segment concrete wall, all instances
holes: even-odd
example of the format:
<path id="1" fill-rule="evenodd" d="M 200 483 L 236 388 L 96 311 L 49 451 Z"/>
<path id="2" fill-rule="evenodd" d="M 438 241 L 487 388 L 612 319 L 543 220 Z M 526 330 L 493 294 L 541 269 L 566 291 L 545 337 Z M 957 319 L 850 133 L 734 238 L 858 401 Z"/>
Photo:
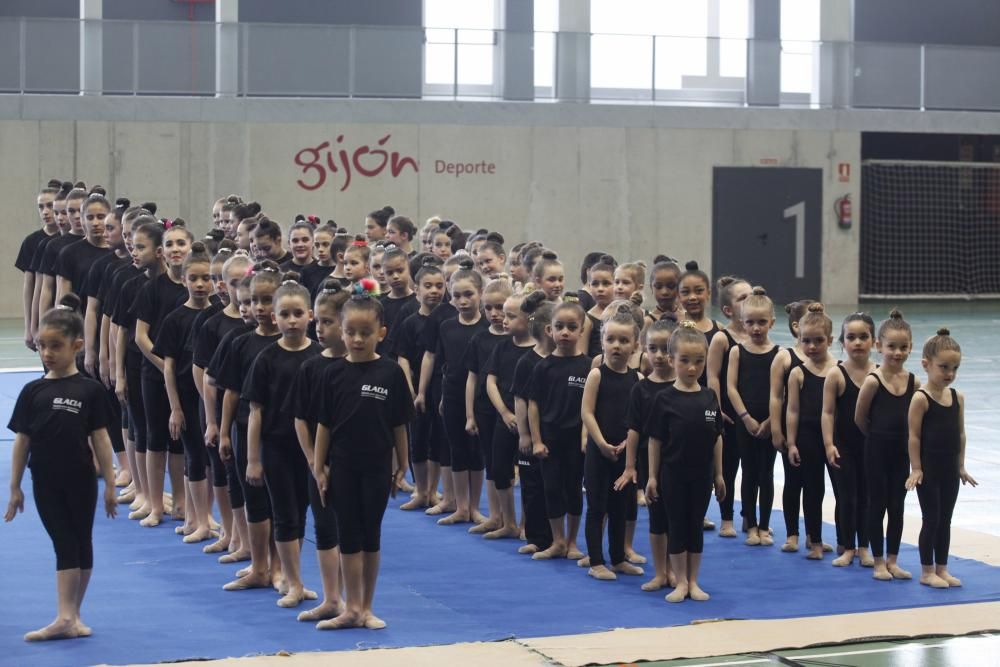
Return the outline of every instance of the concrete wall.
<path id="1" fill-rule="evenodd" d="M 622 259 L 650 259 L 660 251 L 683 259 L 696 258 L 709 272 L 726 268 L 711 266 L 712 167 L 768 164 L 824 168 L 823 300 L 835 303 L 853 302 L 857 292 L 857 230 L 836 230 L 832 200 L 849 191 L 858 202 L 857 179 L 848 184 L 835 183 L 837 163 L 850 162 L 855 175 L 859 174 L 860 132 L 853 130 L 631 126 L 624 110 L 617 126 L 519 122 L 511 116 L 505 123 L 468 125 L 427 122 L 256 122 L 0 120 L 0 153 L 18 157 L 0 161 L 0 183 L 8 213 L 0 224 L 6 237 L 18 241 L 35 226 L 34 197 L 38 185 L 53 176 L 72 177 L 106 185 L 113 194 L 129 196 L 133 201 L 156 200 L 164 216 L 184 216 L 199 232 L 207 229 L 211 204 L 220 195 L 235 192 L 262 202 L 267 213 L 286 223 L 297 213 L 316 213 L 360 232 L 366 212 L 388 204 L 419 221 L 437 213 L 454 219 L 464 227 L 500 229 L 510 241 L 541 239 L 561 251 L 572 277 L 584 252 L 600 248 Z M 375 170 L 381 161 L 378 141 L 388 135 L 383 147 L 390 163 L 378 176 L 365 177 L 353 166 L 350 186 L 337 151 L 345 147 L 365 170 Z M 324 165 L 326 182 L 317 188 L 319 170 L 302 167 L 314 161 L 311 153 L 298 153 L 326 142 L 333 146 L 337 174 Z M 0 315 L 19 315 L 19 283 L 12 267 L 0 290 Z M 419 173 L 405 162 L 395 179 L 391 173 L 392 154 L 419 162 Z M 0 248 L 0 264 L 11 267 L 17 243 Z M 449 173 L 448 164 L 478 165 L 472 174 Z M 326 164 L 326 148 L 319 159 Z"/>

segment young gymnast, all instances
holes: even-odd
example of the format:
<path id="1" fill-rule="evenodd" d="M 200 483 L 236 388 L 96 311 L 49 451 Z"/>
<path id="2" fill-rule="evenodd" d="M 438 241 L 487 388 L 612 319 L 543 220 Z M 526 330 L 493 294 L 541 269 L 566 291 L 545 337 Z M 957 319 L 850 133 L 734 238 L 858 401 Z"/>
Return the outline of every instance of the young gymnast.
<path id="1" fill-rule="evenodd" d="M 291 272 L 283 275 L 280 285 L 274 293 L 272 317 L 281 337 L 257 353 L 243 386 L 242 398 L 249 402 L 246 476 L 248 484 L 257 487 L 266 486 L 272 510 L 273 535 L 283 575 L 282 596 L 276 603 L 281 607 L 297 607 L 304 599 L 315 599 L 317 594 L 306 589 L 301 579 L 301 544 L 305 534 L 306 513 L 309 503 L 308 485 L 309 471 L 308 462 L 297 438 L 293 411 L 285 408 L 285 401 L 292 390 L 296 376 L 303 363 L 322 352 L 322 347 L 306 335 L 313 314 L 307 290 L 296 280 L 297 274 Z"/>
<path id="2" fill-rule="evenodd" d="M 735 538 L 737 533 L 733 520 L 734 514 L 735 481 L 740 463 L 738 417 L 729 398 L 728 386 L 729 351 L 738 344 L 747 342 L 740 308 L 753 289 L 747 281 L 733 276 L 724 276 L 717 281 L 717 291 L 720 309 L 729 322 L 721 331 L 723 335 L 713 337 L 709 345 L 707 368 L 708 387 L 715 392 L 720 401 L 723 423 L 723 470 L 727 491 L 726 497 L 719 503 L 722 522 L 719 532 L 720 537 Z"/>
<path id="3" fill-rule="evenodd" d="M 182 444 L 170 436 L 169 426 L 170 408 L 163 373 L 163 359 L 152 350 L 165 318 L 188 298 L 182 275 L 184 262 L 190 250 L 193 234 L 176 220 L 169 229 L 159 224 L 145 225 L 138 230 L 136 236 L 143 237 L 165 261 L 166 270 L 145 284 L 136 296 L 132 309 L 135 316 L 135 341 L 143 355 L 141 375 L 142 403 L 146 420 L 146 468 L 150 514 L 139 523 L 147 527 L 158 526 L 162 520 L 165 510 L 163 502 L 164 474 L 169 469 L 173 504 L 172 517 L 186 520 L 185 507 L 184 452 Z"/>
<path id="4" fill-rule="evenodd" d="M 927 374 L 927 383 L 914 393 L 908 409 L 910 474 L 906 482 L 907 491 L 916 488 L 922 515 L 922 524 L 918 541 L 922 571 L 919 583 L 935 588 L 959 587 L 962 581 L 950 574 L 947 567 L 950 543 L 951 521 L 959 490 L 959 482 L 976 486 L 978 482 L 965 470 L 964 396 L 949 386 L 954 380 L 961 361 L 961 348 L 948 329 L 942 328 L 924 344 L 921 362 Z"/>
<path id="5" fill-rule="evenodd" d="M 602 353 L 601 324 L 603 313 L 613 299 L 614 281 L 614 275 L 617 265 L 613 257 L 603 254 L 596 263 L 590 267 L 588 274 L 589 293 L 593 301 L 592 307 L 588 309 L 583 331 L 580 337 L 579 352 L 594 357 Z"/>
<path id="6" fill-rule="evenodd" d="M 698 583 L 704 541 L 703 524 L 713 485 L 718 501 L 727 493 L 722 470 L 722 422 L 719 404 L 714 392 L 700 384 L 707 358 L 708 344 L 694 322 L 685 322 L 670 336 L 669 353 L 676 376 L 674 383 L 658 395 L 649 419 L 650 481 L 646 491 L 650 502 L 663 502 L 666 507 L 671 565 L 677 579 L 676 588 L 665 597 L 668 602 L 682 602 L 686 597 L 698 601 L 709 600 L 709 595 Z"/>
<path id="7" fill-rule="evenodd" d="M 547 515 L 541 461 L 533 455 L 533 441 L 535 437 L 531 431 L 528 416 L 528 402 L 532 376 L 539 362 L 551 354 L 555 345 L 549 330 L 554 309 L 553 305 L 545 299 L 544 293 L 530 285 L 530 289 L 523 298 L 520 309 L 527 317 L 528 331 L 536 345 L 518 360 L 511 385 L 518 436 L 518 470 L 521 489 L 523 530 L 526 543 L 517 549 L 519 553 L 531 555 L 547 549 L 552 545 L 553 537 Z"/>
<path id="8" fill-rule="evenodd" d="M 826 458 L 821 425 L 824 383 L 827 377 L 836 370 L 837 362 L 829 352 L 829 346 L 832 341 L 832 323 L 821 303 L 812 303 L 799 323 L 799 343 L 806 356 L 805 362 L 791 371 L 787 385 L 788 405 L 786 421 L 788 458 L 791 465 L 800 468 L 803 487 L 803 509 L 806 531 L 810 544 L 807 559 L 823 560 L 822 522 L 822 506 L 825 493 L 825 470 Z"/>
<path id="9" fill-rule="evenodd" d="M 486 539 L 516 538 L 521 535 L 516 516 L 515 501 L 512 485 L 515 475 L 515 466 L 518 456 L 519 432 L 512 386 L 518 362 L 537 345 L 529 329 L 528 315 L 521 308 L 524 298 L 524 294 L 512 294 L 503 303 L 503 329 L 507 335 L 494 348 L 481 371 L 486 377 L 486 390 L 495 412 L 491 449 L 492 460 L 491 465 L 493 484 L 496 490 L 498 509 L 496 528 L 484 534 Z M 487 250 L 488 244 L 480 254 Z"/>
<path id="10" fill-rule="evenodd" d="M 537 288 L 544 292 L 548 300 L 554 303 L 559 302 L 565 290 L 565 274 L 562 263 L 558 259 L 556 253 L 550 250 L 544 250 L 532 270 L 532 279 Z"/>
<path id="11" fill-rule="evenodd" d="M 66 226 L 62 234 L 52 239 L 46 244 L 40 264 L 40 271 L 43 275 L 40 290 L 38 310 L 41 314 L 48 311 L 58 300 L 58 259 L 63 249 L 73 244 L 83 241 L 85 236 L 82 220 L 82 204 L 89 194 L 84 183 L 80 182 L 70 189 L 66 190 L 63 200 L 56 199 L 56 211 L 62 211 Z"/>
<path id="12" fill-rule="evenodd" d="M 906 486 L 909 470 L 907 416 L 911 400 L 920 383 L 904 366 L 912 347 L 912 330 L 900 312 L 894 308 L 878 328 L 876 344 L 882 359 L 882 365 L 867 376 L 859 392 L 854 421 L 865 436 L 865 465 L 867 476 L 869 506 L 868 525 L 874 564 L 873 578 L 877 580 L 910 579 L 912 575 L 897 564 L 902 535 Z M 883 521 L 888 513 L 887 527 L 883 533 Z"/>
<path id="13" fill-rule="evenodd" d="M 648 486 L 649 474 L 648 444 L 642 441 L 648 439 L 647 424 L 658 394 L 671 385 L 676 376 L 670 362 L 669 345 L 671 335 L 677 326 L 677 321 L 669 317 L 657 320 L 645 331 L 645 350 L 652 371 L 632 388 L 625 417 L 625 424 L 628 430 L 626 445 L 626 469 L 615 485 L 615 490 L 621 490 L 629 484 L 640 483 Z M 649 518 L 649 538 L 655 572 L 653 578 L 640 587 L 645 591 L 657 591 L 667 586 L 676 587 L 676 578 L 671 568 L 668 553 L 667 515 L 663 502 L 646 502 Z M 646 472 L 645 479 L 641 473 L 644 468 Z M 643 466 L 642 457 L 647 460 Z"/>
<path id="14" fill-rule="evenodd" d="M 650 323 L 666 317 L 679 322 L 685 312 L 678 302 L 679 288 L 681 273 L 676 261 L 664 255 L 659 255 L 653 259 L 653 265 L 650 276 L 649 286 L 657 306 L 646 315 Z"/>
<path id="15" fill-rule="evenodd" d="M 260 260 L 271 260 L 278 264 L 280 268 L 293 259 L 292 253 L 287 251 L 283 246 L 281 226 L 277 222 L 265 217 L 261 217 L 251 235 L 252 241 L 256 248 L 256 257 Z"/>
<path id="16" fill-rule="evenodd" d="M 469 522 L 482 523 L 485 519 L 479 511 L 485 466 L 481 444 L 476 436 L 470 435 L 467 430 L 466 395 L 468 372 L 464 362 L 466 350 L 474 336 L 490 326 L 480 309 L 483 286 L 482 276 L 473 269 L 473 260 L 469 257 L 463 257 L 460 264 L 461 268 L 453 274 L 449 283 L 451 303 L 457 311 L 457 316 L 440 323 L 435 359 L 443 360 L 443 375 L 440 411 L 449 448 L 456 506 L 454 513 L 439 520 L 440 525 Z"/>
<path id="17" fill-rule="evenodd" d="M 164 318 L 151 353 L 162 359 L 164 380 L 170 409 L 168 424 L 170 440 L 182 442 L 184 452 L 185 474 L 187 481 L 185 498 L 189 498 L 183 542 L 188 543 L 201 542 L 212 537 L 209 522 L 211 505 L 207 478 L 208 457 L 199 418 L 199 397 L 192 372 L 193 357 L 185 345 L 197 316 L 209 306 L 209 299 L 213 292 L 210 269 L 210 258 L 202 242 L 195 242 L 183 264 L 182 275 L 188 296 L 187 300 Z"/>
<path id="18" fill-rule="evenodd" d="M 507 257 L 503 247 L 503 237 L 496 233 L 492 232 L 486 236 L 485 241 L 479 251 L 476 259 L 478 270 L 488 279 L 494 279 L 500 276 L 504 271 L 504 267 L 506 263 Z"/>
<path id="19" fill-rule="evenodd" d="M 722 329 L 717 322 L 710 317 L 708 310 L 712 295 L 710 278 L 706 273 L 700 270 L 697 261 L 690 261 L 685 264 L 685 269 L 678 282 L 678 294 L 684 309 L 684 316 L 689 321 L 694 322 L 696 328 L 703 333 L 709 346 L 715 335 Z M 702 386 L 708 387 L 707 364 L 706 371 L 699 380 Z M 706 519 L 705 529 L 714 527 Z"/>
<path id="20" fill-rule="evenodd" d="M 404 319 L 397 329 L 395 350 L 398 362 L 405 374 L 414 399 L 421 384 L 422 362 L 425 350 L 421 343 L 422 332 L 432 312 L 440 305 L 446 289 L 444 276 L 435 259 L 427 256 L 428 261 L 416 272 L 416 296 L 420 304 L 418 310 Z M 440 499 L 436 492 L 441 472 L 438 447 L 434 446 L 435 424 L 434 411 L 416 410 L 411 427 L 411 464 L 415 485 L 415 495 L 399 507 L 404 510 L 426 509 L 435 506 Z M 432 397 L 440 395 L 440 373 L 426 387 Z"/>
<path id="21" fill-rule="evenodd" d="M 288 242 L 291 258 L 280 267 L 285 271 L 295 271 L 302 277 L 315 262 L 313 254 L 314 238 L 314 233 L 312 224 L 305 220 L 301 220 L 294 223 L 290 228 L 288 234 Z"/>
<path id="22" fill-rule="evenodd" d="M 34 351 L 34 335 L 37 328 L 37 314 L 32 317 L 32 303 L 34 299 L 36 274 L 30 265 L 33 257 L 43 239 L 50 239 L 59 233 L 54 213 L 54 198 L 58 191 L 57 181 L 50 182 L 47 187 L 40 190 L 37 196 L 36 203 L 41 228 L 33 231 L 23 239 L 15 261 L 15 268 L 23 273 L 22 289 L 22 301 L 24 325 L 24 343 L 27 348 Z"/>
<path id="23" fill-rule="evenodd" d="M 25 634 L 26 642 L 89 636 L 92 630 L 81 621 L 81 607 L 93 569 L 92 532 L 98 487 L 93 461 L 96 456 L 104 483 L 104 509 L 109 518 L 117 513 L 111 446 L 107 430 L 117 426 L 110 424 L 106 392 L 99 382 L 85 377 L 77 370 L 76 356 L 83 346 L 83 319 L 75 312 L 80 302 L 74 294 L 66 294 L 56 308 L 44 313 L 39 323 L 36 344 L 40 359 L 47 371 L 44 377 L 28 383 L 19 394 L 8 427 L 16 434 L 13 446 L 10 497 L 4 517 L 8 523 L 24 510 L 24 495 L 20 488 L 25 468 L 30 466 L 34 499 L 43 525 L 52 540 L 56 558 L 58 605 L 56 619 L 46 627 Z"/>
<path id="24" fill-rule="evenodd" d="M 413 289 L 409 266 L 408 257 L 402 248 L 392 243 L 388 243 L 384 248 L 382 259 L 382 272 L 389 291 L 380 297 L 383 307 L 388 334 L 386 339 L 380 345 L 379 353 L 384 355 L 395 356 L 395 352 L 392 348 L 392 344 L 397 338 L 393 335 L 394 329 L 402 323 L 404 314 L 411 313 L 417 299 Z"/>
<path id="25" fill-rule="evenodd" d="M 408 258 L 412 258 L 417 252 L 412 245 L 416 235 L 416 227 L 410 218 L 400 215 L 396 215 L 389 219 L 386 229 L 386 241 L 393 243 L 401 249 Z"/>
<path id="26" fill-rule="evenodd" d="M 314 309 L 317 338 L 323 352 L 303 362 L 297 374 L 294 385 L 285 402 L 285 410 L 294 415 L 296 436 L 309 467 L 308 484 L 309 505 L 313 515 L 317 555 L 323 587 L 323 600 L 319 605 L 298 615 L 298 621 L 320 621 L 333 618 L 344 611 L 337 518 L 333 506 L 321 497 L 312 472 L 315 466 L 315 435 L 320 416 L 324 389 L 330 374 L 338 372 L 346 352 L 341 329 L 341 310 L 351 294 L 333 278 L 325 283 L 315 302 Z"/>
<path id="27" fill-rule="evenodd" d="M 554 309 L 551 323 L 545 330 L 555 343 L 553 352 L 537 364 L 532 373 L 528 391 L 528 417 L 534 456 L 542 460 L 546 507 L 553 537 L 552 545 L 547 549 L 534 553 L 531 558 L 538 560 L 556 558 L 581 559 L 585 555 L 576 547 L 577 535 L 582 513 L 582 463 L 586 432 L 582 426 L 581 405 L 584 386 L 591 366 L 590 358 L 576 352 L 585 317 L 582 307 L 573 299 L 559 304 Z"/>
<path id="28" fill-rule="evenodd" d="M 265 260 L 254 265 L 250 273 L 251 308 L 256 322 L 256 329 L 230 339 L 236 332 L 231 332 L 222 342 L 210 366 L 219 370 L 214 376 L 217 388 L 225 390 L 219 432 L 220 457 L 225 461 L 233 457 L 244 500 L 244 505 L 248 526 L 251 565 L 248 570 L 241 570 L 236 579 L 224 585 L 224 590 L 240 590 L 271 586 L 280 587 L 281 581 L 280 561 L 276 553 L 270 554 L 272 527 L 272 509 L 269 495 L 263 487 L 250 484 L 247 479 L 248 465 L 248 434 L 250 411 L 249 401 L 243 396 L 244 384 L 254 361 L 261 350 L 278 340 L 281 335 L 274 321 L 274 294 L 281 281 L 280 269 L 273 261 Z"/>
<path id="29" fill-rule="evenodd" d="M 313 472 L 322 498 L 335 509 L 339 533 L 342 565 L 346 589 L 346 609 L 342 614 L 316 624 L 319 629 L 362 627 L 373 629 L 384 628 L 386 624 L 374 614 L 372 607 L 380 563 L 381 525 L 388 500 L 405 474 L 408 457 L 407 425 L 414 411 L 407 379 L 398 364 L 375 353 L 377 342 L 385 335 L 381 305 L 374 296 L 374 281 L 361 281 L 342 310 L 342 335 L 347 351 L 345 362 L 336 373 L 329 373 L 316 434 Z M 393 450 L 400 465 L 393 471 Z"/>
<path id="30" fill-rule="evenodd" d="M 740 422 L 737 433 L 742 471 L 742 486 L 741 491 L 743 516 L 748 528 L 748 536 L 744 543 L 750 546 L 769 546 L 773 544 L 769 529 L 774 489 L 773 472 L 776 450 L 771 444 L 771 419 L 769 415 L 769 391 L 771 366 L 779 348 L 770 340 L 769 332 L 774 323 L 773 303 L 762 287 L 756 287 L 743 303 L 741 310 L 743 326 L 748 338 L 745 343 L 739 343 L 730 349 L 727 389 L 732 406 Z M 758 496 L 759 500 L 759 523 L 758 518 Z"/>
<path id="31" fill-rule="evenodd" d="M 344 252 L 344 277 L 352 284 L 356 284 L 362 279 L 370 275 L 369 267 L 371 252 L 370 246 L 362 235 L 357 235 Z"/>
<path id="32" fill-rule="evenodd" d="M 824 384 L 822 428 L 827 460 L 840 491 L 837 520 L 841 528 L 844 552 L 832 561 L 834 566 L 841 567 L 851 564 L 856 554 L 862 567 L 874 567 L 874 561 L 869 551 L 867 486 L 864 459 L 864 435 L 857 427 L 854 418 L 859 390 L 865 379 L 877 366 L 869 359 L 875 336 L 875 325 L 869 314 L 857 312 L 846 317 L 842 325 L 840 341 L 848 357 L 834 371 L 828 374 Z"/>
<path id="33" fill-rule="evenodd" d="M 366 238 L 369 243 L 373 244 L 386 238 L 387 230 L 387 226 L 395 211 L 392 206 L 384 206 L 383 208 L 372 212 L 367 215 L 365 219 L 365 232 Z"/>
<path id="34" fill-rule="evenodd" d="M 587 434 L 584 475 L 587 498 L 587 510 L 585 532 L 589 557 L 588 575 L 599 580 L 616 580 L 616 574 L 641 575 L 644 570 L 626 561 L 625 538 L 627 495 L 635 495 L 635 488 L 628 484 L 619 489 L 614 486 L 625 470 L 627 428 L 625 420 L 628 396 L 639 379 L 638 371 L 629 367 L 629 360 L 638 344 L 640 328 L 633 318 L 628 305 L 621 307 L 602 323 L 603 362 L 587 374 L 581 405 L 582 421 Z M 605 565 L 602 544 L 605 519 L 607 520 L 610 569 Z"/>

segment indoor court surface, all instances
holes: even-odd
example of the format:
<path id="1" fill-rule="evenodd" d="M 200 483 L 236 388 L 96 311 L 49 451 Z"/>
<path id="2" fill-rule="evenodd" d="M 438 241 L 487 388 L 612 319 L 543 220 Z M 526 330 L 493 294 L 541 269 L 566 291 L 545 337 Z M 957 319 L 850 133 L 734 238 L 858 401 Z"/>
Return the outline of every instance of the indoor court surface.
<path id="1" fill-rule="evenodd" d="M 713 598 L 705 603 L 666 604 L 662 594 L 641 592 L 638 577 L 605 583 L 590 579 L 573 562 L 538 563 L 516 553 L 517 541 L 488 542 L 465 534 L 465 527 L 437 527 L 431 518 L 397 511 L 401 499 L 392 500 L 385 519 L 382 569 L 375 608 L 390 626 L 384 631 L 319 632 L 295 621 L 296 611 L 277 608 L 271 591 L 232 593 L 220 590 L 236 568 L 217 564 L 197 546 L 182 545 L 170 526 L 145 530 L 121 517 L 113 521 L 99 516 L 95 524 L 95 572 L 83 615 L 96 632 L 87 640 L 32 645 L 19 641 L 22 634 L 49 621 L 53 604 L 51 547 L 27 492 L 26 514 L 3 528 L 0 561 L 6 603 L 0 612 L 0 663 L 13 665 L 128 664 L 293 653 L 492 642 L 487 644 L 342 655 L 346 664 L 468 664 L 601 664 L 682 658 L 693 660 L 650 664 L 723 665 L 963 665 L 996 664 L 997 636 L 913 642 L 910 637 L 1000 630 L 1000 519 L 994 511 L 1000 498 L 1000 405 L 993 389 L 1000 380 L 995 332 L 1000 312 L 993 303 L 901 305 L 914 327 L 916 346 L 938 326 L 948 326 L 964 350 L 956 387 L 967 395 L 968 469 L 981 486 L 962 489 L 955 515 L 951 570 L 964 581 L 964 588 L 937 591 L 912 582 L 878 583 L 860 567 L 837 569 L 774 549 L 752 549 L 707 533 L 702 582 Z M 0 365 L 19 370 L 38 363 L 19 341 L 19 322 L 7 320 L 0 331 Z M 901 565 L 918 572 L 915 536 L 920 524 L 915 494 L 909 495 Z M 36 373 L 21 371 L 0 374 L 0 417 L 6 422 L 19 388 Z M 304 580 L 313 588 L 319 583 L 314 551 L 308 542 L 303 553 Z M 640 512 L 635 548 L 648 556 L 645 512 Z M 9 481 L 10 445 L 0 450 L 0 490 Z M 892 642 L 846 647 L 844 641 L 892 637 Z M 319 664 L 319 656 L 299 655 L 281 664 Z M 775 342 L 788 343 L 783 317 L 778 320 Z M 866 304 L 878 321 L 889 304 Z M 919 360 L 911 357 L 907 367 L 920 375 Z M 849 310 L 836 308 L 831 315 L 837 323 Z M 783 538 L 780 517 L 773 518 L 777 538 Z M 823 527 L 830 542 L 833 523 Z M 709 514 L 719 520 L 714 501 Z"/>

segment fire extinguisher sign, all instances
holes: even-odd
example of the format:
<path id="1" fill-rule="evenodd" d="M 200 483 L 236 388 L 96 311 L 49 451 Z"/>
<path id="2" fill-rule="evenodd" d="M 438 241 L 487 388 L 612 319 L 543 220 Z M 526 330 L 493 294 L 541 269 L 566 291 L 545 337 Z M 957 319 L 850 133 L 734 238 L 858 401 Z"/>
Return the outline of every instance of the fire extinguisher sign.
<path id="1" fill-rule="evenodd" d="M 850 177 L 851 167 L 850 163 L 846 162 L 840 162 L 837 169 L 839 182 L 846 183 L 850 182 Z"/>

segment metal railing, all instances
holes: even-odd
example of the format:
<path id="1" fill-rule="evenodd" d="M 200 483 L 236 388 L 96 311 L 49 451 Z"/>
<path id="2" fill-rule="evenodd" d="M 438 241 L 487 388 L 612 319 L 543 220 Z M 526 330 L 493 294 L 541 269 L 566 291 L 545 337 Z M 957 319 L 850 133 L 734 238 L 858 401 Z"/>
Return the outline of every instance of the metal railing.
<path id="1" fill-rule="evenodd" d="M 0 20 L 0 93 L 215 96 L 220 91 L 246 97 L 363 97 L 453 99 L 511 99 L 503 84 L 517 78 L 523 86 L 515 99 L 608 101 L 661 104 L 740 106 L 751 104 L 816 108 L 868 108 L 1000 110 L 1000 48 L 852 42 L 799 42 L 657 35 L 625 35 L 392 27 L 190 22 L 14 18 Z M 84 76 L 84 57 L 99 63 L 99 77 Z M 219 80 L 227 62 L 237 74 L 228 89 Z M 562 81 L 587 72 L 568 93 Z"/>

